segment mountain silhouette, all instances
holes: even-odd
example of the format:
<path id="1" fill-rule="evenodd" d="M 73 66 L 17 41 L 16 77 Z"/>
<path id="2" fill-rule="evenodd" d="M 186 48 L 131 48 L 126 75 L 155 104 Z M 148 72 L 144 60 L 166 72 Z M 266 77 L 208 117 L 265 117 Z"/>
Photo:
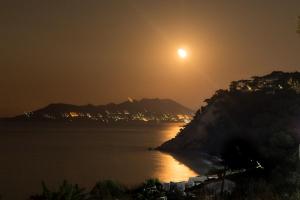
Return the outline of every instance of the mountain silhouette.
<path id="1" fill-rule="evenodd" d="M 145 98 L 140 100 L 134 100 L 130 99 L 119 104 L 111 103 L 104 105 L 94 105 L 90 104 L 86 105 L 76 105 L 61 103 L 56 103 L 50 104 L 46 107 L 7 119 L 9 121 L 97 121 L 107 123 L 111 122 L 148 121 L 153 121 L 180 122 L 189 119 L 193 113 L 192 110 L 170 99 L 149 99 Z"/>
<path id="2" fill-rule="evenodd" d="M 217 90 L 211 98 L 204 100 L 207 104 L 197 111 L 190 123 L 178 133 L 176 137 L 162 144 L 156 149 L 175 154 L 179 154 L 193 152 L 217 156 L 223 155 L 228 151 L 240 151 L 234 153 L 246 155 L 253 158 L 255 153 L 255 159 L 264 162 L 264 166 L 275 166 L 273 161 L 277 159 L 282 159 L 288 155 L 290 149 L 298 149 L 298 145 L 300 141 L 300 128 L 299 124 L 300 114 L 300 73 L 296 72 L 288 73 L 276 71 L 264 76 L 256 76 L 248 80 L 233 81 L 227 90 Z M 281 154 L 283 156 L 278 158 Z"/>

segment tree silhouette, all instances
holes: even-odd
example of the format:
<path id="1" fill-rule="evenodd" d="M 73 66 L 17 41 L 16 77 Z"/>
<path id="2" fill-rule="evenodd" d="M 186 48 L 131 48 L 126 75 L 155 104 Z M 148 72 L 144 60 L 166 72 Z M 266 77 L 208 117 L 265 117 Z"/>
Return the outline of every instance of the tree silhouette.
<path id="1" fill-rule="evenodd" d="M 100 181 L 96 183 L 96 184 L 91 191 L 89 200 L 108 200 L 121 199 L 125 199 L 126 197 L 126 193 L 127 189 L 122 185 L 118 183 L 114 182 L 110 180 L 106 180 L 104 181 Z"/>
<path id="2" fill-rule="evenodd" d="M 85 189 L 81 188 L 76 184 L 75 185 L 71 184 L 70 185 L 67 181 L 63 181 L 62 185 L 59 187 L 57 191 L 50 191 L 44 182 L 42 182 L 42 187 L 43 189 L 42 194 L 31 195 L 30 200 L 87 200 L 87 194 L 85 191 Z"/>

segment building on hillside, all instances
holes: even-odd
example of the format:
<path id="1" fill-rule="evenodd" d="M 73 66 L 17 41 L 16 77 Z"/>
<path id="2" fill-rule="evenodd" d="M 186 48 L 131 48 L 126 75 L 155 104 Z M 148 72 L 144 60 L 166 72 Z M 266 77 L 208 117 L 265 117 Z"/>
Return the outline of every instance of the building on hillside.
<path id="1" fill-rule="evenodd" d="M 170 183 L 162 183 L 162 187 L 164 191 L 169 191 L 170 189 Z"/>
<path id="2" fill-rule="evenodd" d="M 190 180 L 188 180 L 186 184 L 186 188 L 191 188 L 195 186 L 196 185 L 194 181 Z"/>
<path id="3" fill-rule="evenodd" d="M 194 185 L 198 185 L 206 181 L 207 179 L 207 177 L 205 176 L 197 176 L 195 177 L 190 177 L 188 181 L 189 182 L 194 182 Z"/>
<path id="4" fill-rule="evenodd" d="M 221 193 L 222 185 L 222 180 L 218 180 L 218 181 L 211 182 L 205 185 L 204 184 L 204 188 L 213 192 L 217 194 L 220 194 Z M 228 193 L 232 193 L 232 192 L 236 186 L 236 184 L 234 182 L 227 179 L 225 179 L 224 182 L 223 192 Z"/>

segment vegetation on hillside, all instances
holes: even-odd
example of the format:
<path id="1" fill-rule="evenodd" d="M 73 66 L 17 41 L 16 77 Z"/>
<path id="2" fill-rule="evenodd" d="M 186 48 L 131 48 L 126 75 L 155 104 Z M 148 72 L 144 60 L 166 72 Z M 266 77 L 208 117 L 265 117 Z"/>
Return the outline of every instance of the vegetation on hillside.
<path id="1" fill-rule="evenodd" d="M 270 180 L 266 183 L 271 183 L 273 187 L 280 190 L 287 187 L 294 188 L 299 185 L 300 180 L 299 171 L 299 156 L 298 151 L 300 135 L 300 129 L 299 125 L 300 117 L 300 73 L 271 72 L 273 73 L 260 77 L 254 77 L 249 80 L 245 80 L 235 81 L 231 83 L 228 90 L 219 90 L 210 98 L 205 101 L 207 105 L 198 110 L 192 122 L 185 127 L 175 138 L 159 147 L 160 150 L 176 153 L 181 152 L 187 152 L 191 150 L 218 156 L 222 158 L 224 167 L 228 169 L 253 169 L 259 166 L 263 168 L 265 175 L 264 180 Z"/>

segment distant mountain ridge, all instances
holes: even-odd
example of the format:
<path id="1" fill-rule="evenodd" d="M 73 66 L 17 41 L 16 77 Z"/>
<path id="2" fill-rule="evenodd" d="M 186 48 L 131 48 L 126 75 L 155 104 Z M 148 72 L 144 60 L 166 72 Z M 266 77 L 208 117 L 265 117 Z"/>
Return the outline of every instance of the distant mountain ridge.
<path id="1" fill-rule="evenodd" d="M 111 103 L 104 105 L 76 105 L 60 103 L 49 104 L 48 106 L 31 112 L 27 112 L 21 115 L 6 120 L 11 121 L 59 121 L 97 121 L 105 123 L 118 122 L 141 121 L 145 122 L 152 121 L 156 121 L 177 122 L 189 120 L 194 112 L 190 109 L 170 99 L 149 99 L 145 98 L 140 100 L 134 100 L 130 99 L 119 104 Z"/>

